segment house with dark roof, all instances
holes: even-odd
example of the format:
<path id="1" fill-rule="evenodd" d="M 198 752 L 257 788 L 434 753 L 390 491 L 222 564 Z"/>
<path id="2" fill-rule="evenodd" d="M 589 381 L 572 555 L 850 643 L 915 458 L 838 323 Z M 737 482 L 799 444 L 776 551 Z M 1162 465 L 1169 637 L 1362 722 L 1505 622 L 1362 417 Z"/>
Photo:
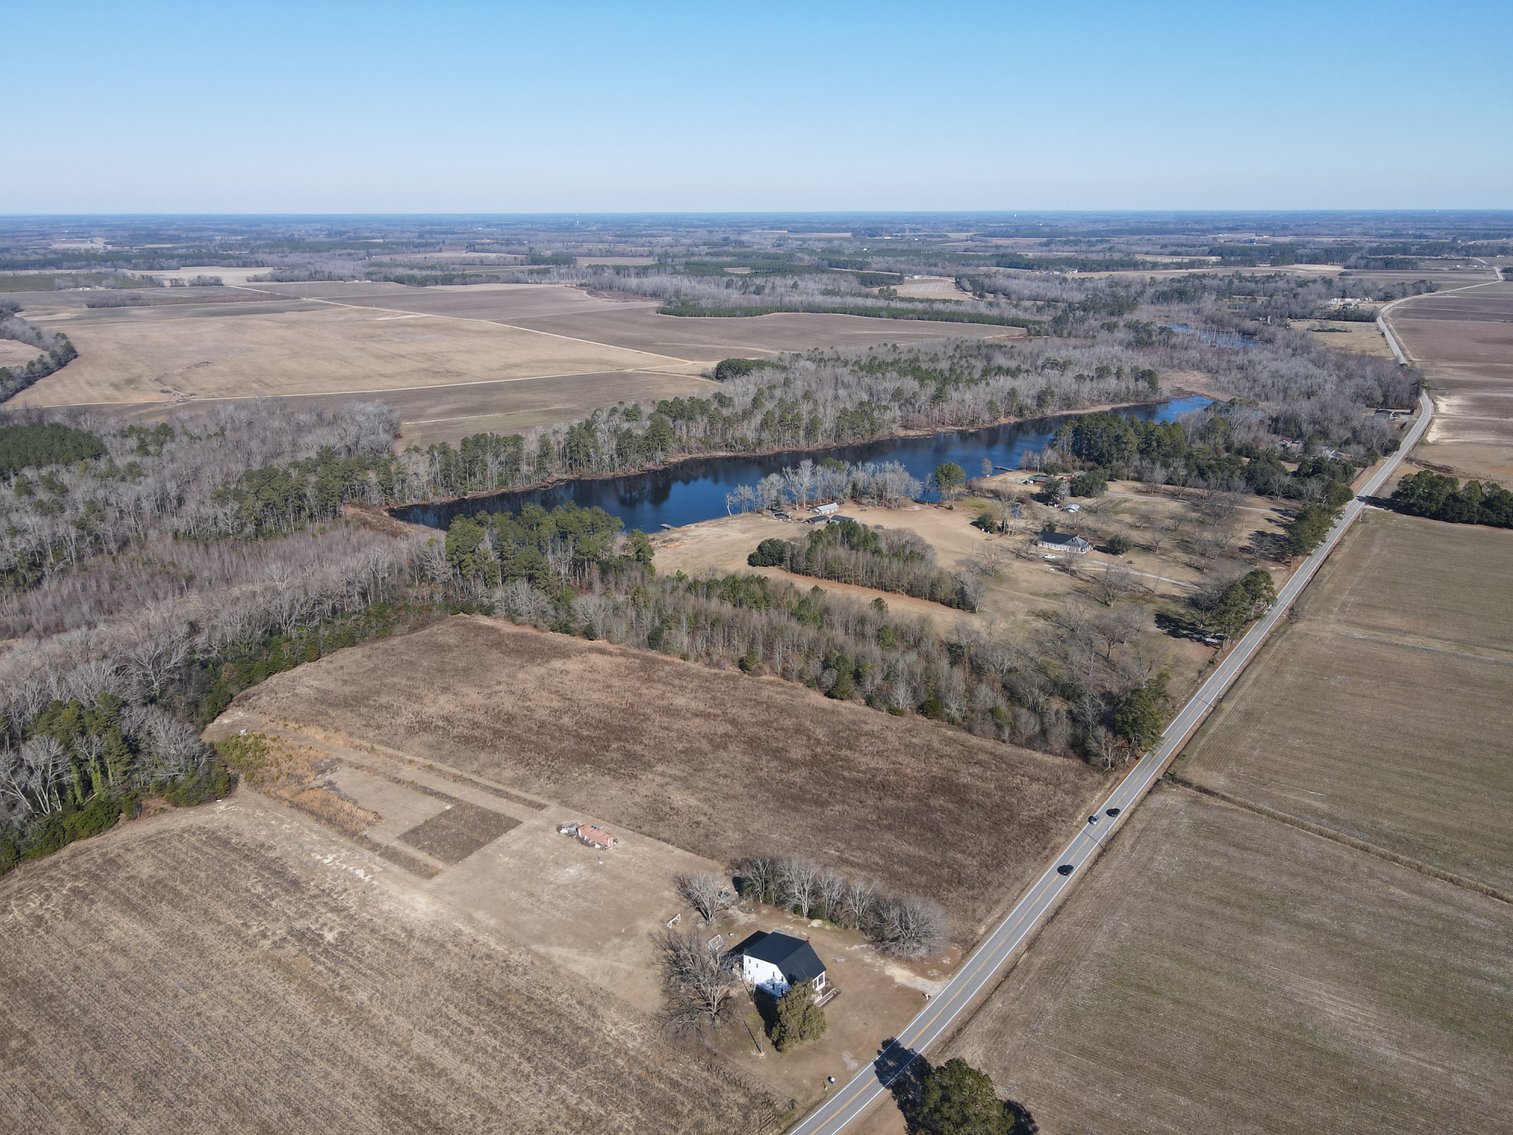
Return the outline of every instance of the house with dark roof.
<path id="1" fill-rule="evenodd" d="M 780 932 L 759 932 L 751 935 L 728 953 L 731 967 L 749 987 L 762 990 L 774 997 L 780 997 L 795 985 L 809 983 L 819 999 L 826 994 L 826 969 L 809 942 Z"/>
<path id="2" fill-rule="evenodd" d="M 1086 554 L 1091 548 L 1091 544 L 1083 538 L 1072 534 L 1052 532 L 1043 532 L 1037 537 L 1036 546 L 1042 548 L 1079 555 Z"/>

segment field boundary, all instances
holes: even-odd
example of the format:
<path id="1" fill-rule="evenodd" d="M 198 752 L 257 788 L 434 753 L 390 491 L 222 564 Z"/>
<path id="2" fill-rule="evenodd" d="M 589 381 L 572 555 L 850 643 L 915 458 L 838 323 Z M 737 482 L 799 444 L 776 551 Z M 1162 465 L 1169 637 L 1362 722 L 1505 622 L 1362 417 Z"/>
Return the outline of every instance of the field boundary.
<path id="1" fill-rule="evenodd" d="M 1199 784 L 1178 773 L 1169 771 L 1165 776 L 1172 784 L 1202 796 L 1210 798 L 1325 839 L 1509 905 L 1513 905 L 1513 894 L 1474 879 L 1448 871 L 1274 808 L 1238 797 L 1226 792 Z"/>

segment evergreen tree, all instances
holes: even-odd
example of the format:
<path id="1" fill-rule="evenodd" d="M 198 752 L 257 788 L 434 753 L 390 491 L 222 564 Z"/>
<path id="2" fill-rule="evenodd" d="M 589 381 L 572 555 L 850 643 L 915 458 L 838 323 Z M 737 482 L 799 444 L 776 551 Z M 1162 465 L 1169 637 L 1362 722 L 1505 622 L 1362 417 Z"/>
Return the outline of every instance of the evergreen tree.
<path id="1" fill-rule="evenodd" d="M 954 1058 L 928 1071 L 923 1082 L 920 1101 L 914 1128 L 921 1135 L 1011 1135 L 1014 1127 L 1013 1115 L 998 1098 L 990 1077 L 959 1058 Z"/>
<path id="2" fill-rule="evenodd" d="M 776 1049 L 782 1052 L 801 1042 L 820 1039 L 826 1031 L 826 1021 L 822 1009 L 816 1003 L 812 985 L 806 982 L 794 985 L 777 1001 L 775 1017 L 769 1034 Z"/>

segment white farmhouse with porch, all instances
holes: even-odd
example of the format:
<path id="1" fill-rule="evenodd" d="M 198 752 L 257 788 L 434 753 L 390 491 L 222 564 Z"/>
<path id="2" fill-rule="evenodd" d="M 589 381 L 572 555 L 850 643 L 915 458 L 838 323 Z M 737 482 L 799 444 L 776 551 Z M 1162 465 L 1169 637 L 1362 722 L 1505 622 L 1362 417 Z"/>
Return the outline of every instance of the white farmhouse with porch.
<path id="1" fill-rule="evenodd" d="M 779 932 L 759 932 L 753 934 L 731 950 L 728 956 L 730 966 L 742 979 L 749 988 L 762 990 L 775 998 L 781 997 L 796 985 L 808 983 L 812 988 L 818 1000 L 824 1000 L 828 991 L 825 967 L 808 941 Z"/>

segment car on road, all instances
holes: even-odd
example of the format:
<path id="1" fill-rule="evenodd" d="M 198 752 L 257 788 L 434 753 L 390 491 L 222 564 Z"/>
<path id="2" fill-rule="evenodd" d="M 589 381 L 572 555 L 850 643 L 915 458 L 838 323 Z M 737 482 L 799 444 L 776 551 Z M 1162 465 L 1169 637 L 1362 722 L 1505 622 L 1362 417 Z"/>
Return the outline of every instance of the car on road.
<path id="1" fill-rule="evenodd" d="M 1088 817 L 1088 824 L 1097 824 L 1100 818 L 1097 814 L 1093 814 Z"/>
<path id="2" fill-rule="evenodd" d="M 1105 809 L 1105 814 L 1109 817 L 1117 817 L 1121 812 L 1121 808 L 1117 807 L 1112 807 Z"/>
<path id="3" fill-rule="evenodd" d="M 1074 865 L 1070 864 L 1062 864 L 1056 868 L 1057 873 L 1062 876 L 1070 876 L 1074 870 Z"/>

